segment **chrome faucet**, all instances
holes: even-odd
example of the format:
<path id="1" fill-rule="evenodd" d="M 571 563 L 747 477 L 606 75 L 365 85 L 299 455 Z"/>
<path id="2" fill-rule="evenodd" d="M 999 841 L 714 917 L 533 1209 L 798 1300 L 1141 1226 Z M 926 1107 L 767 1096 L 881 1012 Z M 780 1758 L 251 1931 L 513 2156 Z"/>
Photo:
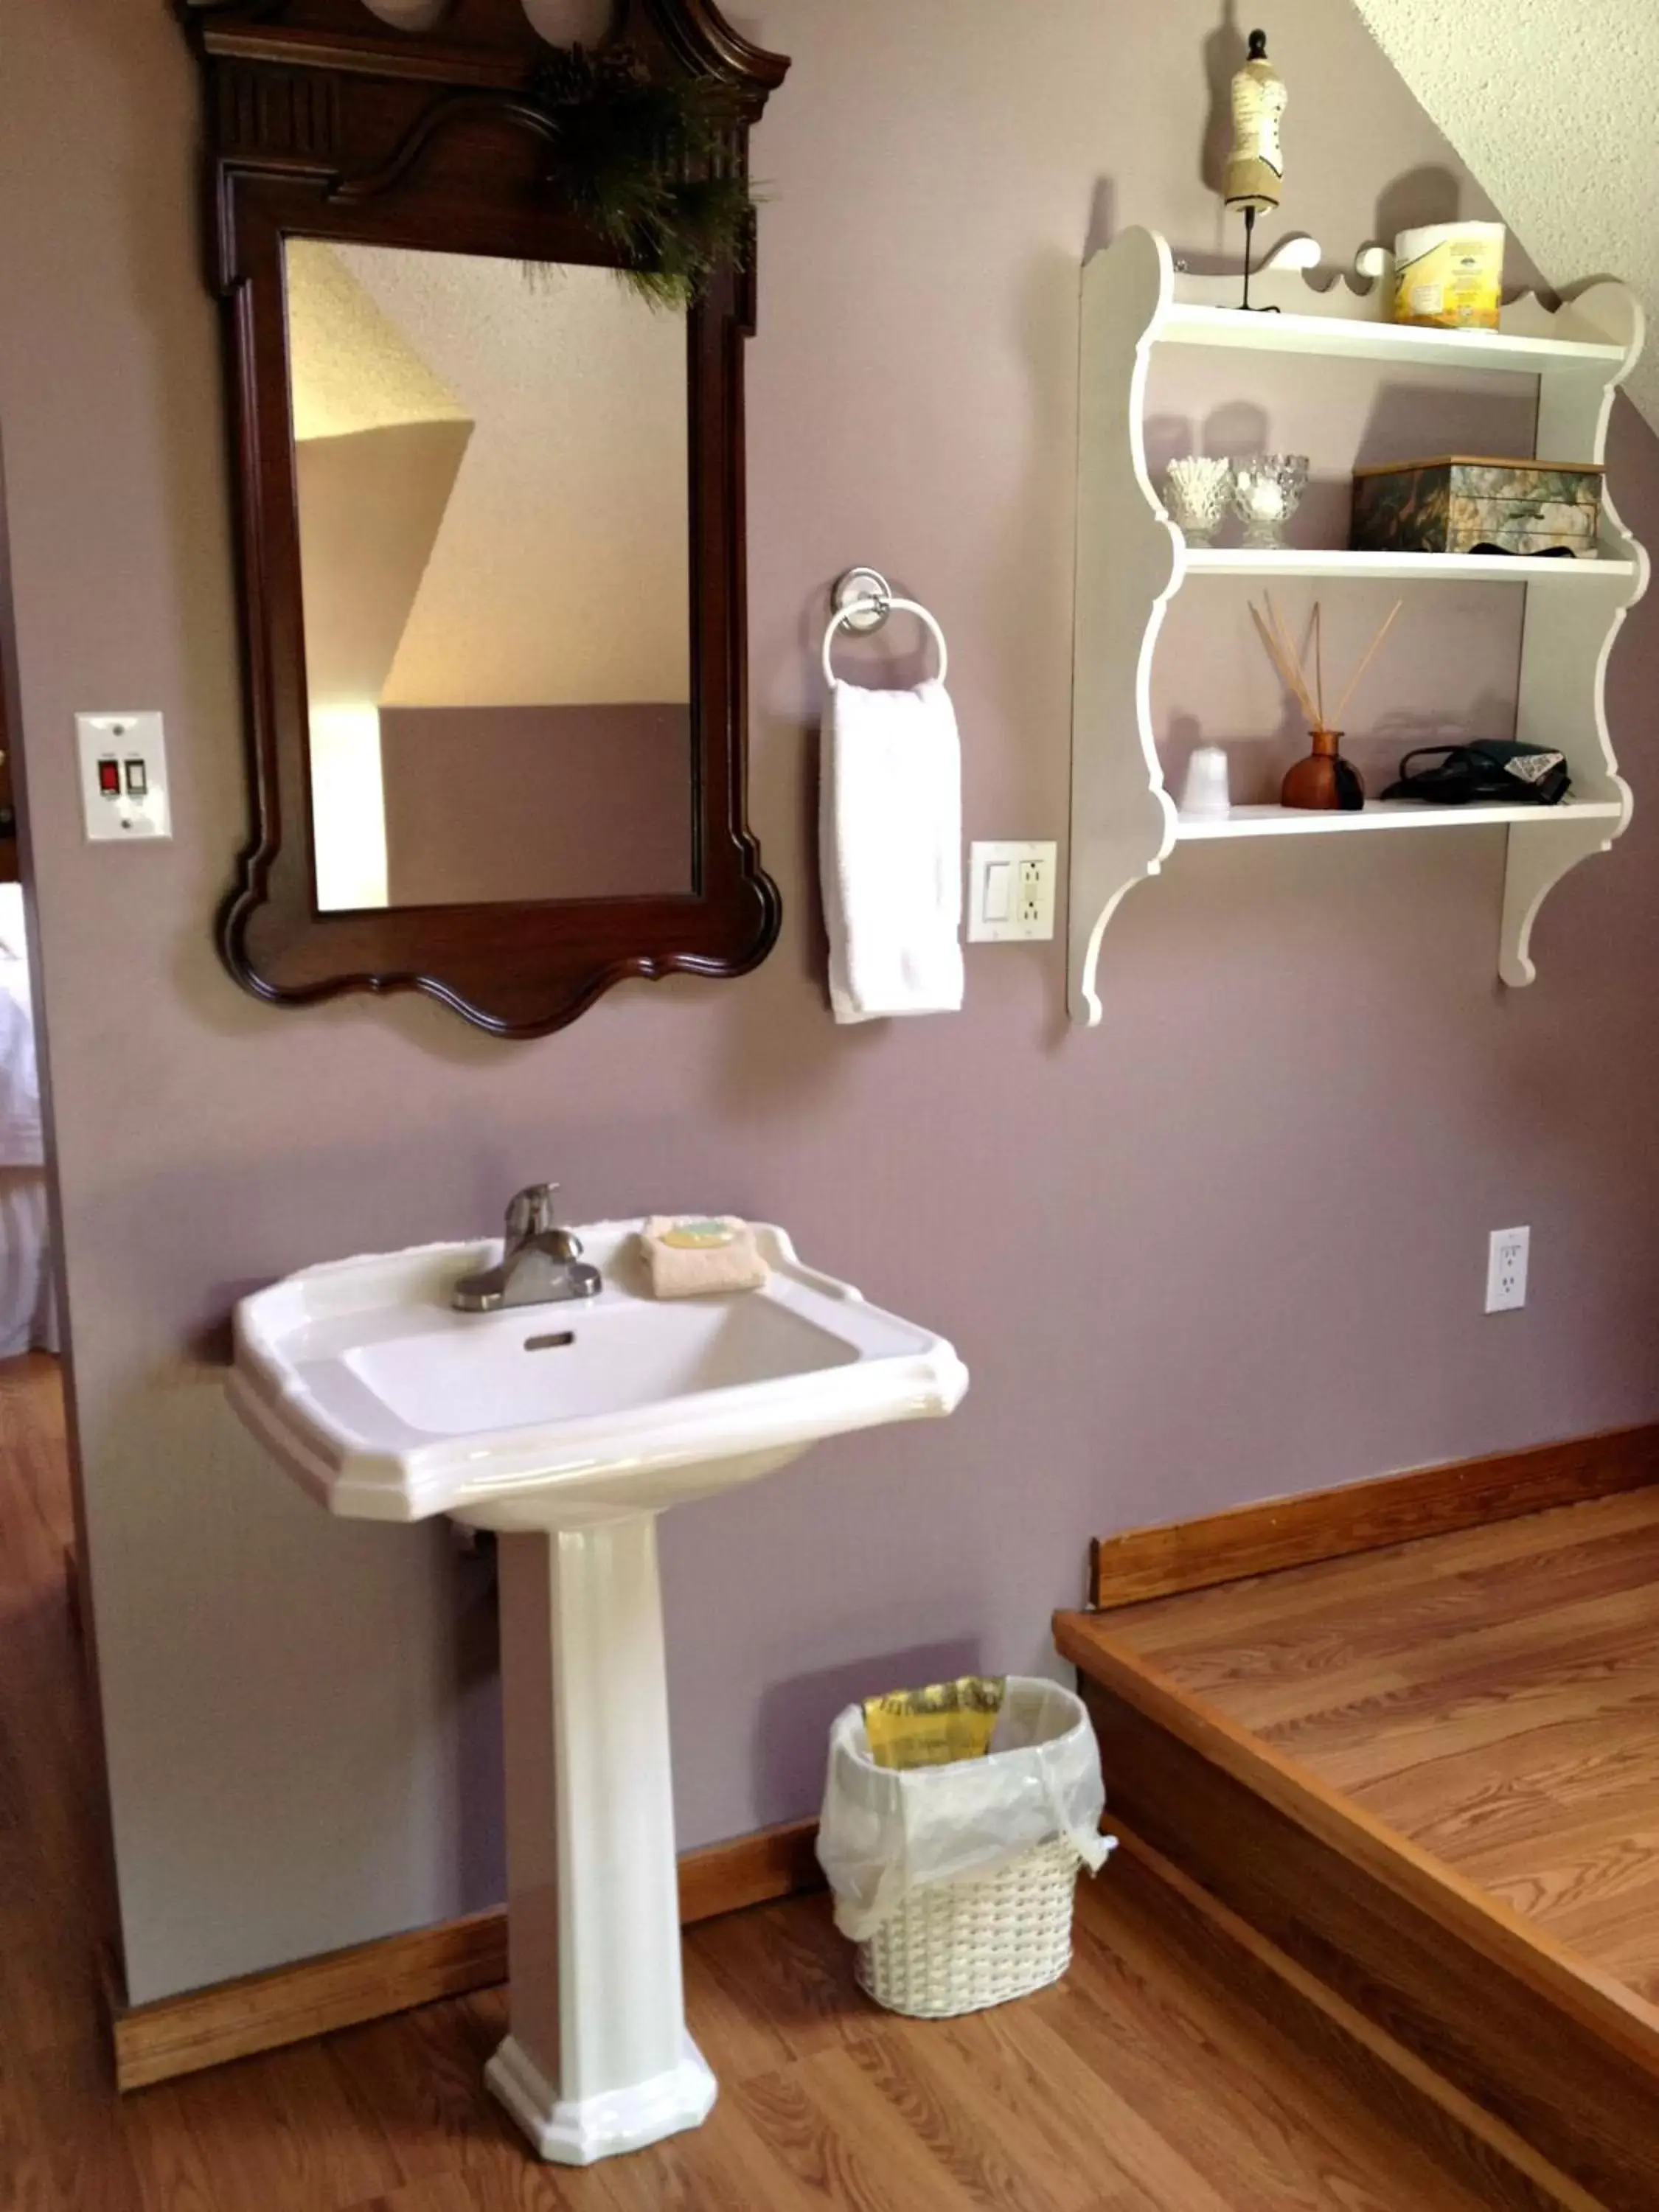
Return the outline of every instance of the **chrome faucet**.
<path id="1" fill-rule="evenodd" d="M 499 1266 L 464 1277 L 455 1285 L 452 1304 L 462 1312 L 487 1313 L 511 1308 L 593 1298 L 603 1288 L 599 1269 L 583 1261 L 580 1239 L 556 1223 L 556 1184 L 528 1187 L 514 1196 L 507 1211 L 503 1255 Z"/>

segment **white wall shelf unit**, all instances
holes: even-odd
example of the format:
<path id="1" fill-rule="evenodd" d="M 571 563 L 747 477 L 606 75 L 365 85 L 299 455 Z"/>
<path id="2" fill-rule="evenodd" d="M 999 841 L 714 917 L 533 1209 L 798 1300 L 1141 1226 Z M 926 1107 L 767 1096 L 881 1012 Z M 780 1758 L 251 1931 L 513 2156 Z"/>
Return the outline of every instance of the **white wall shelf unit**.
<path id="1" fill-rule="evenodd" d="M 1538 379 L 1536 456 L 1603 465 L 1613 397 L 1641 353 L 1644 325 L 1639 300 L 1622 284 L 1598 282 L 1553 312 L 1530 294 L 1504 307 L 1498 332 L 1420 330 L 1391 322 L 1392 257 L 1377 246 L 1363 250 L 1352 276 L 1318 290 L 1310 277 L 1322 258 L 1315 240 L 1294 238 L 1276 250 L 1256 280 L 1256 301 L 1280 313 L 1245 313 L 1236 307 L 1239 278 L 1178 271 L 1166 240 L 1134 228 L 1091 259 L 1084 271 L 1068 981 L 1072 1020 L 1092 1027 L 1103 1018 L 1095 975 L 1105 928 L 1128 890 L 1159 872 L 1179 845 L 1238 839 L 1453 828 L 1504 828 L 1508 845 L 1498 965 L 1506 984 L 1532 982 L 1531 928 L 1547 895 L 1578 861 L 1609 848 L 1631 819 L 1632 793 L 1619 775 L 1603 703 L 1607 658 L 1627 611 L 1647 588 L 1649 561 L 1605 495 L 1598 558 L 1589 560 L 1188 547 L 1150 480 L 1143 431 L 1151 349 L 1158 343 L 1376 363 L 1509 371 Z M 1275 806 L 1239 806 L 1224 821 L 1182 821 L 1164 784 L 1152 716 L 1150 675 L 1168 604 L 1186 582 L 1216 575 L 1505 583 L 1528 591 L 1515 734 L 1563 750 L 1572 773 L 1572 797 L 1556 809 L 1372 803 L 1359 813 L 1305 813 Z"/>

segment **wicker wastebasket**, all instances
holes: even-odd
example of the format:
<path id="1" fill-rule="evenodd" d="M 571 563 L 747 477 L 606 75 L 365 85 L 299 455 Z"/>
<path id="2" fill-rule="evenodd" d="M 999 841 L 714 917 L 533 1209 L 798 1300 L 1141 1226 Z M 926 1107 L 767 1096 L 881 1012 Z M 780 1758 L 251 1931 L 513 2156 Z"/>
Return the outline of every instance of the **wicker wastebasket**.
<path id="1" fill-rule="evenodd" d="M 1082 1860 L 1070 1839 L 1058 1837 L 1019 1855 L 986 1877 L 932 1884 L 914 1892 L 873 1936 L 856 1948 L 857 1981 L 877 2002 L 894 2012 L 920 2017 L 945 2017 L 993 2007 L 1057 1982 L 1070 1965 L 1075 1884 Z"/>
<path id="2" fill-rule="evenodd" d="M 1097 1743 L 1085 1711 L 1074 1694 L 1044 1679 L 1010 1678 L 1003 1719 L 988 1759 L 896 1772 L 873 1765 L 860 1708 L 848 1707 L 832 1730 L 830 1765 L 818 1851 L 836 1895 L 836 1923 L 856 1942 L 855 1974 L 861 1987 L 884 2008 L 909 2016 L 942 2018 L 988 2008 L 1036 1991 L 1060 1979 L 1070 1964 L 1075 1884 L 1080 1868 L 1097 1869 L 1113 1845 L 1098 1832 L 1103 1799 Z"/>

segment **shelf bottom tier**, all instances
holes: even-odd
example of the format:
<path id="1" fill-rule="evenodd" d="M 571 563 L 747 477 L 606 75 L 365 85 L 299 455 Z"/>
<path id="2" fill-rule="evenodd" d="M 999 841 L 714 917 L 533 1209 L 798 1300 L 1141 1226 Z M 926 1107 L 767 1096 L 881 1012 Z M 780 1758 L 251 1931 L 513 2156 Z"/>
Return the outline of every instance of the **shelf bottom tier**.
<path id="1" fill-rule="evenodd" d="M 1177 829 L 1177 842 L 1211 842 L 1239 838 L 1438 828 L 1503 826 L 1605 820 L 1612 835 L 1625 811 L 1620 800 L 1566 801 L 1551 809 L 1525 804 L 1433 806 L 1403 799 L 1368 803 L 1359 812 L 1313 811 L 1274 805 L 1236 805 L 1226 818 L 1180 817 Z"/>

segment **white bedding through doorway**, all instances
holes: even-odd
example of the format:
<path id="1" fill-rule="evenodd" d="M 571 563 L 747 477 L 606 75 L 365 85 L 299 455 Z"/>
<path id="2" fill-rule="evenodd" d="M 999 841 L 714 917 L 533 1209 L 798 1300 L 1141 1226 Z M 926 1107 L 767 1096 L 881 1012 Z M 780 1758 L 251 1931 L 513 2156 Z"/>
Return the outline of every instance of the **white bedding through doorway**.
<path id="1" fill-rule="evenodd" d="M 0 1358 L 15 1356 L 32 1349 L 58 1349 L 45 1174 L 40 1088 L 21 890 L 15 885 L 0 885 Z"/>

